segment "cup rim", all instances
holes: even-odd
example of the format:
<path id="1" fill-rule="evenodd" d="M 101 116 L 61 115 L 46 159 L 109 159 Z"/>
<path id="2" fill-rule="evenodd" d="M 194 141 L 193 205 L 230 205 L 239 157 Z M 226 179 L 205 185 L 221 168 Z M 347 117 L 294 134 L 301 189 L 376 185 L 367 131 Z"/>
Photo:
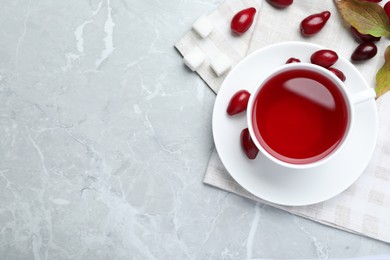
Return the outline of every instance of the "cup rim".
<path id="1" fill-rule="evenodd" d="M 251 137 L 256 146 L 264 156 L 276 163 L 284 167 L 296 169 L 304 169 L 316 167 L 321 165 L 328 161 L 342 150 L 350 135 L 354 119 L 354 111 L 350 93 L 349 94 L 344 83 L 335 75 L 327 69 L 317 65 L 309 63 L 292 63 L 288 64 L 284 64 L 270 72 L 265 78 L 259 81 L 251 92 L 247 108 L 247 119 L 248 129 Z M 307 163 L 293 163 L 284 161 L 277 158 L 270 154 L 260 143 L 256 137 L 253 127 L 252 117 L 253 113 L 253 107 L 255 99 L 265 82 L 266 82 L 276 75 L 284 71 L 292 70 L 293 69 L 304 69 L 314 71 L 324 75 L 330 79 L 338 86 L 340 91 L 343 95 L 349 114 L 349 118 L 346 131 L 340 144 L 330 153 L 324 157 L 316 161 Z"/>

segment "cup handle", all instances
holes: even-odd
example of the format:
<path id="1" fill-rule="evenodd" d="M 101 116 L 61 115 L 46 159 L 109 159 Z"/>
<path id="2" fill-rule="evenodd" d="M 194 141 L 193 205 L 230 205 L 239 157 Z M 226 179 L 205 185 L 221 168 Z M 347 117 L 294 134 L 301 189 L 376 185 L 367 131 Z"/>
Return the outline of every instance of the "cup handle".
<path id="1" fill-rule="evenodd" d="M 374 98 L 376 97 L 376 93 L 374 89 L 370 88 L 363 91 L 357 93 L 353 95 L 351 100 L 354 105 L 364 102 L 372 98 Z"/>

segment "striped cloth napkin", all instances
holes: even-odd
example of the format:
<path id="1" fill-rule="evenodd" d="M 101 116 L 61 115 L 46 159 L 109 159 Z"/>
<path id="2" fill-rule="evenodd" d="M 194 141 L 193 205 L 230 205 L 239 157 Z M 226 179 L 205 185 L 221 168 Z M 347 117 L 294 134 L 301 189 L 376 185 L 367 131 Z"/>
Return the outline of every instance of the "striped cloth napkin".
<path id="1" fill-rule="evenodd" d="M 276 9 L 261 0 L 249 0 L 243 1 L 227 0 L 207 16 L 215 26 L 209 38 L 201 39 L 192 31 L 188 33 L 174 45 L 184 57 L 189 52 L 195 47 L 199 47 L 206 55 L 207 59 L 196 72 L 216 94 L 224 80 L 224 76 L 218 77 L 211 71 L 208 60 L 212 60 L 219 51 L 226 54 L 235 65 L 248 54 L 258 49 L 271 44 L 286 41 L 302 41 L 316 43 L 336 51 L 340 56 L 349 57 L 357 45 L 350 33 L 348 28 L 343 24 L 332 0 L 304 0 L 294 1 L 293 5 L 285 9 Z M 387 242 L 390 242 L 390 138 L 388 134 L 390 130 L 390 94 L 386 94 L 377 100 L 379 116 L 379 132 L 377 145 L 370 163 L 362 175 L 349 189 L 332 199 L 315 205 L 300 207 L 289 207 L 271 204 L 249 193 L 234 181 L 221 162 L 216 151 L 213 152 L 203 181 L 207 184 L 281 209 L 291 213 L 331 226 Z M 324 30 L 313 37 L 307 38 L 302 37 L 299 32 L 299 24 L 302 19 L 310 14 L 320 12 L 325 10 L 331 11 L 332 15 Z M 252 6 L 258 10 L 255 22 L 251 29 L 241 37 L 235 37 L 231 35 L 229 26 L 232 16 L 238 11 Z M 389 41 L 383 40 L 378 43 L 378 55 L 372 59 L 356 66 L 373 88 L 375 84 L 375 73 L 383 63 L 383 53 Z"/>

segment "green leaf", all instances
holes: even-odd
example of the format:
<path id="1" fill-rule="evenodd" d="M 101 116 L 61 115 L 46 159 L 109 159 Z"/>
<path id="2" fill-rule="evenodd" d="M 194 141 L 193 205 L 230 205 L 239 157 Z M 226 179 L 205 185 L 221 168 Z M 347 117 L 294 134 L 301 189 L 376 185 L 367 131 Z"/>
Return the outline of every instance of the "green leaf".
<path id="1" fill-rule="evenodd" d="M 381 69 L 377 72 L 376 79 L 376 88 L 375 90 L 377 94 L 377 98 L 385 93 L 390 90 L 390 46 L 388 46 L 385 52 L 385 62 Z"/>
<path id="2" fill-rule="evenodd" d="M 390 24 L 387 16 L 383 8 L 378 4 L 362 0 L 334 0 L 335 3 L 341 15 L 346 22 L 357 29 L 360 33 L 364 34 L 368 34 L 372 35 L 376 37 L 382 36 L 386 37 L 390 36 Z"/>

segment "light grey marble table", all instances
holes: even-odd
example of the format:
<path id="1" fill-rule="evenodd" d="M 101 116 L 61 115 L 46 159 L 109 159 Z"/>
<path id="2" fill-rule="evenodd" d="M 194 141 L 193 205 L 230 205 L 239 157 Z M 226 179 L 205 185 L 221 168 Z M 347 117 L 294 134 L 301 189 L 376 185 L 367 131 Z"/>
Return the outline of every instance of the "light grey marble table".
<path id="1" fill-rule="evenodd" d="M 348 257 L 390 253 L 390 245 L 327 227 L 204 185 L 202 180 L 213 146 L 211 130 L 211 115 L 215 96 L 196 75 L 185 68 L 173 45 L 190 27 L 195 19 L 216 7 L 222 0 L 56 0 L 1 0 L 0 8 L 0 259 L 238 259 L 268 257 L 275 258 L 317 258 Z"/>

